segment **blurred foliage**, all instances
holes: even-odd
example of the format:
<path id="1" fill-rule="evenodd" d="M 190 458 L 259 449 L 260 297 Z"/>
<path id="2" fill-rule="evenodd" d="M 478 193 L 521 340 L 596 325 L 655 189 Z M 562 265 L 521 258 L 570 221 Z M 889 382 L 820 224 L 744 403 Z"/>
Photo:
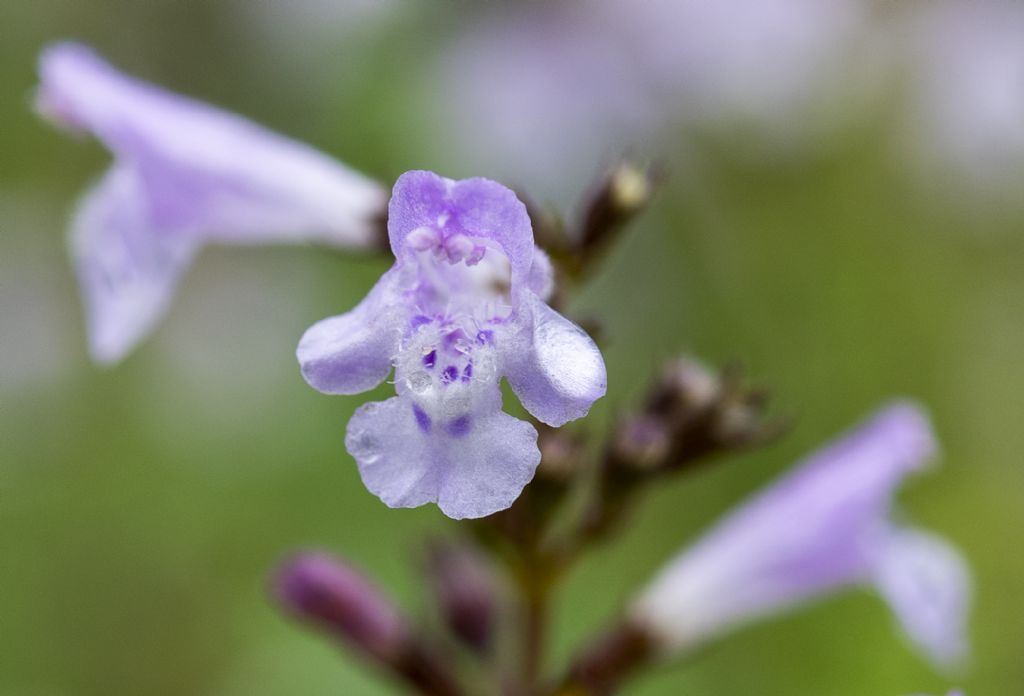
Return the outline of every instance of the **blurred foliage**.
<path id="1" fill-rule="evenodd" d="M 203 253 L 158 332 L 120 367 L 102 371 L 87 361 L 73 278 L 65 259 L 64 225 L 76 197 L 106 164 L 100 146 L 71 140 L 35 118 L 29 107 L 37 52 L 47 42 L 68 36 L 87 41 L 130 72 L 251 116 L 384 180 L 421 166 L 457 177 L 478 172 L 450 171 L 460 137 L 429 117 L 431 88 L 421 72 L 463 10 L 456 2 L 415 10 L 397 1 L 350 17 L 326 2 L 42 0 L 3 4 L 0 69 L 0 693 L 21 696 L 143 694 L 384 694 L 392 689 L 358 663 L 279 617 L 266 598 L 266 572 L 288 549 L 320 544 L 352 558 L 421 619 L 423 534 L 447 527 L 435 507 L 390 512 L 364 489 L 342 442 L 344 423 L 363 398 L 327 398 L 305 387 L 292 357 L 296 339 L 310 322 L 351 307 L 386 266 L 386 260 L 345 258 L 313 249 L 214 249 Z M 673 176 L 649 213 L 634 225 L 574 307 L 576 317 L 600 316 L 607 331 L 610 392 L 588 421 L 592 431 L 631 402 L 661 359 L 687 350 L 715 364 L 738 358 L 777 398 L 776 410 L 797 418 L 792 433 L 775 446 L 662 488 L 640 512 L 627 538 L 590 558 L 563 588 L 556 630 L 557 658 L 564 659 L 666 557 L 732 503 L 892 395 L 910 395 L 929 406 L 945 449 L 941 468 L 902 495 L 907 513 L 961 545 L 975 567 L 974 661 L 967 675 L 936 676 L 902 644 L 881 603 L 856 591 L 737 633 L 691 664 L 666 667 L 632 686 L 632 694 L 718 693 L 872 695 L 943 691 L 953 683 L 974 694 L 1014 694 L 1024 678 L 1018 649 L 1024 639 L 1024 560 L 1014 531 L 1024 526 L 1024 431 L 1018 424 L 1024 387 L 1024 219 L 926 192 L 905 179 L 876 123 L 866 122 L 815 144 L 814 151 L 786 161 L 743 156 L 728 140 L 705 137 L 664 151 Z"/>

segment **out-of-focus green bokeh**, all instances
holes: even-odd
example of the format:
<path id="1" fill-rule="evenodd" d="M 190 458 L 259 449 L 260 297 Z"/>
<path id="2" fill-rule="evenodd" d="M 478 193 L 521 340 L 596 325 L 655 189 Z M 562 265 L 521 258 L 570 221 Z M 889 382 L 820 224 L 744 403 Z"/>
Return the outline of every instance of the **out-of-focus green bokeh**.
<path id="1" fill-rule="evenodd" d="M 353 9 L 327 2 L 43 0 L 2 5 L 0 53 L 0 694 L 14 696 L 385 694 L 396 688 L 346 654 L 282 619 L 267 599 L 267 573 L 288 550 L 314 545 L 334 549 L 375 577 L 414 617 L 423 618 L 422 539 L 453 529 L 435 508 L 391 511 L 365 490 L 341 442 L 347 418 L 364 397 L 325 397 L 303 384 L 292 353 L 309 323 L 353 306 L 388 263 L 383 259 L 353 259 L 310 248 L 209 249 L 201 255 L 156 334 L 118 367 L 103 370 L 88 362 L 75 282 L 65 255 L 65 227 L 75 200 L 109 160 L 97 143 L 69 138 L 34 117 L 30 107 L 37 52 L 49 41 L 73 37 L 92 44 L 124 70 L 250 116 L 387 182 L 406 169 L 428 168 L 456 178 L 488 172 L 462 171 L 459 135 L 438 122 L 426 70 L 469 10 L 469 4 L 357 3 Z M 628 406 L 661 359 L 686 351 L 715 364 L 738 358 L 776 396 L 775 412 L 796 418 L 790 434 L 772 447 L 662 487 L 640 508 L 628 533 L 586 561 L 560 591 L 552 659 L 564 660 L 672 553 L 729 506 L 895 394 L 927 404 L 944 447 L 940 468 L 900 495 L 908 516 L 952 539 L 970 559 L 976 580 L 972 663 L 963 674 L 937 675 L 903 643 L 881 601 L 865 592 L 850 592 L 740 631 L 690 663 L 667 666 L 632 684 L 629 694 L 896 695 L 962 686 L 972 695 L 1018 694 L 1024 686 L 1024 559 L 1018 534 L 1024 527 L 1024 271 L 1024 217 L 923 192 L 897 167 L 878 113 L 817 144 L 811 154 L 780 162 L 739 154 L 726 139 L 704 138 L 661 151 L 674 174 L 649 213 L 628 232 L 573 308 L 575 317 L 599 316 L 606 328 L 610 394 L 593 411 L 595 427 Z"/>

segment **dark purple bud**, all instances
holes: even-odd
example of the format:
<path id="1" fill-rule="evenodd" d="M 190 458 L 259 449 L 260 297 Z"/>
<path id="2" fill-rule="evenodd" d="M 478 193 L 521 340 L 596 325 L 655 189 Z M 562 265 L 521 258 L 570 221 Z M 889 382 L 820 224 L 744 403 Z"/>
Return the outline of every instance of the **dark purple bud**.
<path id="1" fill-rule="evenodd" d="M 586 450 L 586 439 L 578 434 L 562 429 L 557 429 L 546 426 L 538 427 L 538 445 L 542 454 L 542 460 L 537 472 L 540 478 L 564 483 L 570 481 L 575 475 L 579 473 Z"/>
<path id="2" fill-rule="evenodd" d="M 663 420 L 656 417 L 641 415 L 627 419 L 618 429 L 613 441 L 616 456 L 633 467 L 640 469 L 651 469 L 661 466 L 670 452 L 672 441 L 672 434 Z"/>
<path id="3" fill-rule="evenodd" d="M 628 222 L 647 206 L 656 187 L 663 175 L 659 168 L 642 167 L 630 162 L 622 162 L 603 175 L 588 196 L 584 206 L 584 214 L 577 240 L 582 261 L 609 243 L 624 226 Z"/>
<path id="4" fill-rule="evenodd" d="M 619 691 L 619 685 L 652 661 L 655 656 L 656 644 L 652 636 L 643 629 L 628 622 L 624 622 L 612 628 L 591 645 L 574 661 L 568 677 L 557 694 L 587 694 L 595 696 L 608 696 Z"/>
<path id="5" fill-rule="evenodd" d="M 406 647 L 407 632 L 395 607 L 369 582 L 348 565 L 324 553 L 308 552 L 294 557 L 282 565 L 276 578 L 275 595 L 282 607 L 295 618 L 340 637 L 371 656 L 386 663 L 396 660 Z"/>
<path id="6" fill-rule="evenodd" d="M 490 568 L 481 556 L 468 547 L 446 543 L 433 545 L 429 553 L 427 569 L 445 621 L 455 636 L 469 647 L 478 652 L 486 652 L 492 647 L 497 611 L 497 600 L 496 579 Z"/>
<path id="7" fill-rule="evenodd" d="M 661 377 L 657 384 L 651 401 L 653 410 L 665 413 L 674 412 L 687 416 L 714 406 L 722 394 L 722 385 L 719 377 L 702 364 L 694 360 L 686 358 L 679 358 L 669 362 L 664 369 Z"/>

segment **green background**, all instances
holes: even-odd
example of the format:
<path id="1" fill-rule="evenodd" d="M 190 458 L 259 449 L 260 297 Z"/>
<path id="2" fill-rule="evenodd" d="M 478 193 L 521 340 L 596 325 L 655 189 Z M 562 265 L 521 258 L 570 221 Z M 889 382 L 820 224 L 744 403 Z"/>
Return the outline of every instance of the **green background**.
<path id="1" fill-rule="evenodd" d="M 15 696 L 146 694 L 384 694 L 395 688 L 353 659 L 282 619 L 267 600 L 267 572 L 291 548 L 322 545 L 344 555 L 377 579 L 416 620 L 427 618 L 420 567 L 423 537 L 454 530 L 435 508 L 389 511 L 364 489 L 342 443 L 345 421 L 364 397 L 324 397 L 303 384 L 292 356 L 297 339 L 309 323 L 352 306 L 388 265 L 385 259 L 353 259 L 310 248 L 208 249 L 190 271 L 167 318 L 149 341 L 113 370 L 96 368 L 87 358 L 75 283 L 66 260 L 64 231 L 74 200 L 108 162 L 100 145 L 66 137 L 35 118 L 29 109 L 39 48 L 51 40 L 74 37 L 92 44 L 125 70 L 250 116 L 387 182 L 406 169 L 428 168 L 456 178 L 488 172 L 461 170 L 458 138 L 435 113 L 424 68 L 466 21 L 467 5 L 393 6 L 381 14 L 318 21 L 331 3 L 127 2 L 6 2 L 0 10 L 0 559 L 0 694 Z M 660 360 L 685 351 L 716 365 L 735 358 L 775 394 L 774 413 L 795 417 L 794 429 L 776 445 L 664 486 L 646 501 L 625 536 L 583 562 L 559 594 L 552 661 L 566 659 L 662 561 L 730 505 L 892 396 L 909 395 L 928 405 L 944 448 L 940 469 L 910 485 L 900 498 L 908 516 L 954 541 L 970 559 L 976 580 L 972 664 L 963 674 L 935 675 L 902 641 L 882 603 L 866 592 L 846 593 L 734 634 L 691 663 L 667 666 L 633 683 L 629 694 L 895 695 L 963 687 L 974 696 L 1020 693 L 1024 680 L 1024 554 L 1021 550 L 1024 431 L 1020 423 L 1024 377 L 1024 216 L 918 186 L 896 160 L 884 109 L 786 159 L 751 156 L 726 138 L 673 133 L 662 151 L 674 175 L 651 209 L 625 236 L 573 308 L 575 317 L 600 316 L 608 334 L 609 394 L 592 413 L 592 431 L 631 403 Z"/>

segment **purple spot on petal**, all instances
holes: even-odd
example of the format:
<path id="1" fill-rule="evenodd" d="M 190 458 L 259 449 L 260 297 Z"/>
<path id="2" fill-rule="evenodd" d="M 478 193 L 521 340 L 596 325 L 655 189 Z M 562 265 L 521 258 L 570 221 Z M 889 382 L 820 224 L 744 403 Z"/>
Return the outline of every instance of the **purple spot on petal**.
<path id="1" fill-rule="evenodd" d="M 430 417 L 417 405 L 413 403 L 413 411 L 418 427 L 425 433 L 429 433 L 432 425 Z"/>
<path id="2" fill-rule="evenodd" d="M 473 372 L 472 363 L 468 363 L 463 370 L 461 381 L 467 383 L 471 381 Z"/>
<path id="3" fill-rule="evenodd" d="M 410 321 L 410 325 L 414 330 L 426 324 L 428 324 L 432 321 L 431 318 L 424 315 L 418 315 L 413 317 Z"/>
<path id="4" fill-rule="evenodd" d="M 449 422 L 446 427 L 448 434 L 454 437 L 462 437 L 469 433 L 471 426 L 471 419 L 469 415 L 464 415 Z"/>
<path id="5" fill-rule="evenodd" d="M 436 350 L 431 350 L 428 354 L 424 355 L 422 360 L 423 364 L 426 368 L 432 368 L 436 365 L 437 354 Z"/>
<path id="6" fill-rule="evenodd" d="M 478 345 L 493 345 L 494 339 L 494 332 L 490 330 L 483 330 L 478 332 L 476 338 Z"/>
<path id="7" fill-rule="evenodd" d="M 458 376 L 458 369 L 453 365 L 449 365 L 444 369 L 443 374 L 443 382 L 449 383 L 455 381 Z"/>
<path id="8" fill-rule="evenodd" d="M 473 266 L 480 262 L 486 253 L 486 247 L 480 245 L 476 245 L 466 259 L 465 262 L 467 266 Z"/>
<path id="9" fill-rule="evenodd" d="M 443 342 L 444 347 L 448 352 L 465 353 L 465 348 L 468 348 L 468 340 L 465 333 L 461 329 L 457 329 L 445 335 Z"/>

